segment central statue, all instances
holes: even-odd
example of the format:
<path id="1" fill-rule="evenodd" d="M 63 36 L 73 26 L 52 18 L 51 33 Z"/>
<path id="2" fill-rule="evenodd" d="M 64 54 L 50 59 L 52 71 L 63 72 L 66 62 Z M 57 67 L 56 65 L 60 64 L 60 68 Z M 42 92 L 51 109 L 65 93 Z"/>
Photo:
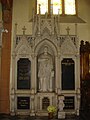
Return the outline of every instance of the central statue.
<path id="1" fill-rule="evenodd" d="M 53 64 L 52 57 L 53 56 L 49 55 L 48 50 L 47 46 L 46 48 L 45 46 L 43 54 L 41 54 L 38 60 L 38 72 L 39 86 L 39 91 L 52 91 L 53 87 L 52 89 L 52 77 L 54 77 Z"/>

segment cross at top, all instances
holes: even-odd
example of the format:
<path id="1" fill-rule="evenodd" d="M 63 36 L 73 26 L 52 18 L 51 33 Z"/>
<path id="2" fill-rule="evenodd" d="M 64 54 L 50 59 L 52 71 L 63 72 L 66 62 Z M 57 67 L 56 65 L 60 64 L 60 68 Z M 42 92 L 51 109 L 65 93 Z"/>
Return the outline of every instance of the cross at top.
<path id="1" fill-rule="evenodd" d="M 68 36 L 69 34 L 70 28 L 68 27 L 66 28 L 67 34 Z"/>
<path id="2" fill-rule="evenodd" d="M 25 35 L 26 27 L 25 29 L 25 25 L 22 29 L 23 31 L 23 35 Z"/>

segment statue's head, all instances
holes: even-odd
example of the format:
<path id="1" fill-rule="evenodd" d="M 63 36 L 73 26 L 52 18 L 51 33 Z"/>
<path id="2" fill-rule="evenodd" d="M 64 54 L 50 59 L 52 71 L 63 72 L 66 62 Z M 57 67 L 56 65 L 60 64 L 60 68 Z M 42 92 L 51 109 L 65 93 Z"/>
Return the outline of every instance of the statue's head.
<path id="1" fill-rule="evenodd" d="M 48 47 L 46 45 L 44 48 L 44 54 L 47 55 L 48 53 Z"/>

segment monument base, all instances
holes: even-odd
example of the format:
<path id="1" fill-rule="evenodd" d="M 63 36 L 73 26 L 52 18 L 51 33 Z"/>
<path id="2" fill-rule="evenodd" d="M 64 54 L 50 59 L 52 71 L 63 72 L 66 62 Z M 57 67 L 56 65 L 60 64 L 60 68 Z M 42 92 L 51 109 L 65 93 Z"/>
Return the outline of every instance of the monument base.
<path id="1" fill-rule="evenodd" d="M 58 113 L 58 119 L 65 119 L 65 112 L 61 111 L 59 112 Z"/>

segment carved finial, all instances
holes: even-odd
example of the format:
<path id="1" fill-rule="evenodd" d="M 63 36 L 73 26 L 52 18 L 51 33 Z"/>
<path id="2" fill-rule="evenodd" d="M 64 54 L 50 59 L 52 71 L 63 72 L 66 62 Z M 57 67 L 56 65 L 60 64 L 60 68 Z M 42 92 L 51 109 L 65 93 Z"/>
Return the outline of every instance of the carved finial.
<path id="1" fill-rule="evenodd" d="M 46 20 L 48 15 L 46 11 L 45 16 L 45 18 Z"/>
<path id="2" fill-rule="evenodd" d="M 68 36 L 69 34 L 70 28 L 68 27 L 66 28 L 67 34 Z"/>
<path id="3" fill-rule="evenodd" d="M 25 25 L 22 29 L 23 31 L 23 35 L 25 35 L 26 27 L 25 29 Z"/>
<path id="4" fill-rule="evenodd" d="M 60 15 L 60 9 L 58 9 L 58 15 Z"/>
<path id="5" fill-rule="evenodd" d="M 41 4 L 39 4 L 39 14 L 41 14 Z"/>
<path id="6" fill-rule="evenodd" d="M 77 23 L 75 23 L 75 34 L 77 37 Z"/>
<path id="7" fill-rule="evenodd" d="M 15 23 L 15 32 L 17 32 L 17 25 L 19 24 Z"/>
<path id="8" fill-rule="evenodd" d="M 34 20 L 35 12 L 33 7 L 32 12 L 32 18 L 34 22 Z"/>
<path id="9" fill-rule="evenodd" d="M 60 9 L 58 9 L 58 21 L 59 23 L 60 15 Z"/>
<path id="10" fill-rule="evenodd" d="M 58 9 L 58 29 L 60 33 L 59 25 L 60 19 L 60 9 Z"/>
<path id="11" fill-rule="evenodd" d="M 15 23 L 15 27 L 16 26 L 19 24 Z"/>
<path id="12" fill-rule="evenodd" d="M 53 4 L 51 4 L 51 16 L 53 13 Z"/>

